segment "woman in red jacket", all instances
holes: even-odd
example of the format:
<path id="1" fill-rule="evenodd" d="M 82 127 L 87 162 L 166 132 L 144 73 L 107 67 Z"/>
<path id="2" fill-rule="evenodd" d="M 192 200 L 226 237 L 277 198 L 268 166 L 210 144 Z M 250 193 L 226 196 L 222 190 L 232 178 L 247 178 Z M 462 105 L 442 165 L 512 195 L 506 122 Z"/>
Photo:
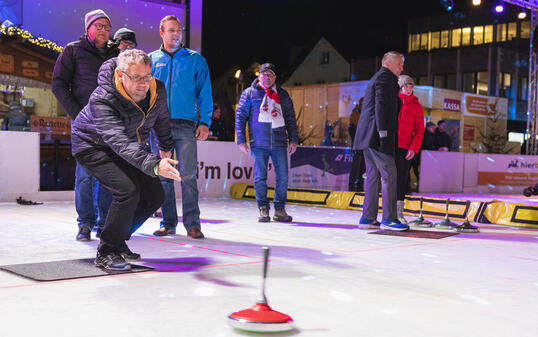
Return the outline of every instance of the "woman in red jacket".
<path id="1" fill-rule="evenodd" d="M 401 108 L 398 117 L 398 145 L 395 159 L 397 170 L 397 208 L 398 220 L 404 224 L 408 224 L 403 215 L 404 203 L 406 191 L 409 183 L 409 176 L 410 162 L 413 157 L 419 153 L 424 133 L 424 117 L 422 107 L 416 96 L 413 95 L 414 81 L 410 76 L 404 75 L 400 75 L 398 83 L 400 87 L 400 91 L 399 95 L 401 102 Z"/>

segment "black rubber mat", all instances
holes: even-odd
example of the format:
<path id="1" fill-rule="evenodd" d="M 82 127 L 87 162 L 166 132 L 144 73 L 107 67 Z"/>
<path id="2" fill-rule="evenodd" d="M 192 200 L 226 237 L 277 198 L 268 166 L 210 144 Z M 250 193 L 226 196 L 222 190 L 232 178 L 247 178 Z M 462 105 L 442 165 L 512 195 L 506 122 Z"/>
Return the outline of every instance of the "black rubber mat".
<path id="1" fill-rule="evenodd" d="M 131 264 L 131 271 L 106 271 L 95 266 L 94 259 L 77 259 L 75 260 L 69 260 L 23 264 L 19 264 L 0 266 L 0 269 L 10 272 L 23 277 L 38 281 L 53 281 L 71 279 L 94 277 L 119 274 L 142 272 L 154 270 L 153 268 Z"/>
<path id="2" fill-rule="evenodd" d="M 380 231 L 370 232 L 367 234 L 374 234 L 383 235 L 398 236 L 418 238 L 437 239 L 458 235 L 460 233 L 453 232 L 431 231 L 421 230 L 417 230 L 409 229 L 411 230 L 403 231 L 381 230 Z"/>

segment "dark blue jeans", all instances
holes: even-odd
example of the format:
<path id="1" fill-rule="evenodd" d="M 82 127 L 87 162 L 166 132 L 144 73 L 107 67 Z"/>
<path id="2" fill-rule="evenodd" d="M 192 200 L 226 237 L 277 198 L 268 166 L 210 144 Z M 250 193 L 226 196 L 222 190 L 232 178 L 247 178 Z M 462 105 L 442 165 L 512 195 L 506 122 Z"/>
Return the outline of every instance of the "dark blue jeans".
<path id="1" fill-rule="evenodd" d="M 199 194 L 197 184 L 197 144 L 195 134 L 196 130 L 196 126 L 194 122 L 186 120 L 175 120 L 171 125 L 177 159 L 179 162 L 178 168 L 181 176 L 182 200 L 182 218 L 184 226 L 187 231 L 193 228 L 200 228 L 200 211 L 198 203 Z M 166 178 L 160 177 L 165 196 L 165 200 L 161 207 L 163 219 L 159 225 L 169 228 L 176 228 L 178 221 L 174 184 L 173 180 Z M 151 137 L 151 142 L 152 152 L 158 154 L 159 150 L 154 137 Z"/>
<path id="2" fill-rule="evenodd" d="M 86 168 L 77 163 L 75 175 L 75 205 L 78 216 L 77 220 L 79 228 L 83 226 L 87 226 L 91 228 L 95 225 L 99 227 L 103 228 L 112 200 L 112 193 L 107 189 L 96 179 L 88 172 Z"/>
<path id="3" fill-rule="evenodd" d="M 252 147 L 251 152 L 254 159 L 254 183 L 255 195 L 258 207 L 269 207 L 269 202 L 267 198 L 267 181 L 268 163 L 270 157 L 275 171 L 276 179 L 276 183 L 274 195 L 274 209 L 284 209 L 287 198 L 288 176 L 288 162 L 287 147 Z"/>

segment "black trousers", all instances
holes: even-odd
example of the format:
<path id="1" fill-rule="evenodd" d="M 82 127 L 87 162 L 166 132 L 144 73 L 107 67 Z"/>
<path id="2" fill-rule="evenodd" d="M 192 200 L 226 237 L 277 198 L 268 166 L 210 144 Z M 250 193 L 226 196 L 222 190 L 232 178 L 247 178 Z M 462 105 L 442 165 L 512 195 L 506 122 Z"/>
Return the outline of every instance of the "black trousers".
<path id="1" fill-rule="evenodd" d="M 364 183 L 363 174 L 365 173 L 366 169 L 365 161 L 364 156 L 362 150 L 353 150 L 353 153 L 351 169 L 349 176 L 348 185 L 349 185 L 348 190 L 351 191 L 356 191 L 360 192 L 364 191 Z"/>
<path id="2" fill-rule="evenodd" d="M 159 179 L 147 175 L 110 150 L 91 149 L 75 154 L 76 161 L 84 167 L 106 187 L 112 192 L 113 199 L 100 237 L 101 241 L 98 248 L 98 252 L 104 255 L 114 252 L 119 252 L 121 248 L 125 246 L 125 241 L 130 239 L 131 235 L 160 207 L 164 200 L 164 193 Z"/>
<path id="3" fill-rule="evenodd" d="M 396 153 L 395 161 L 397 170 L 397 200 L 405 200 L 405 195 L 409 192 L 408 187 L 409 189 L 410 170 L 411 160 L 406 160 L 405 158 L 408 151 L 407 149 L 403 149 L 398 147 Z"/>

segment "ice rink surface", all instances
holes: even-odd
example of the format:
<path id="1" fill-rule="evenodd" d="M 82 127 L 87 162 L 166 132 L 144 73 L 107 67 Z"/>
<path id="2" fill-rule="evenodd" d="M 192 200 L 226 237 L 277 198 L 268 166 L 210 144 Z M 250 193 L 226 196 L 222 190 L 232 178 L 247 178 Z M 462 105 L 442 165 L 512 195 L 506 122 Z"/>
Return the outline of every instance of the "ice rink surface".
<path id="1" fill-rule="evenodd" d="M 276 336 L 477 337 L 536 337 L 538 333 L 538 230 L 479 224 L 481 233 L 457 235 L 441 239 L 427 239 L 367 234 L 373 231 L 356 229 L 361 212 L 290 205 L 286 209 L 295 218 L 293 223 L 258 223 L 255 202 L 230 199 L 202 199 L 200 203 L 205 241 L 187 238 L 181 224 L 175 236 L 155 237 L 151 233 L 159 227 L 159 218 L 150 218 L 128 242 L 130 249 L 143 255 L 140 264 L 156 268 L 150 272 L 50 282 L 37 282 L 0 270 L 0 337 L 41 336 L 100 336 L 189 337 L 260 336 L 253 333 L 240 332 L 229 327 L 226 320 L 228 314 L 251 307 L 261 292 L 262 246 L 271 248 L 266 294 L 272 308 L 290 315 L 295 321 L 295 331 L 272 335 Z M 47 202 L 43 205 L 23 206 L 12 203 L 0 204 L 0 265 L 88 258 L 94 258 L 98 242 L 92 232 L 92 242 L 76 242 L 76 214 L 73 202 Z"/>

